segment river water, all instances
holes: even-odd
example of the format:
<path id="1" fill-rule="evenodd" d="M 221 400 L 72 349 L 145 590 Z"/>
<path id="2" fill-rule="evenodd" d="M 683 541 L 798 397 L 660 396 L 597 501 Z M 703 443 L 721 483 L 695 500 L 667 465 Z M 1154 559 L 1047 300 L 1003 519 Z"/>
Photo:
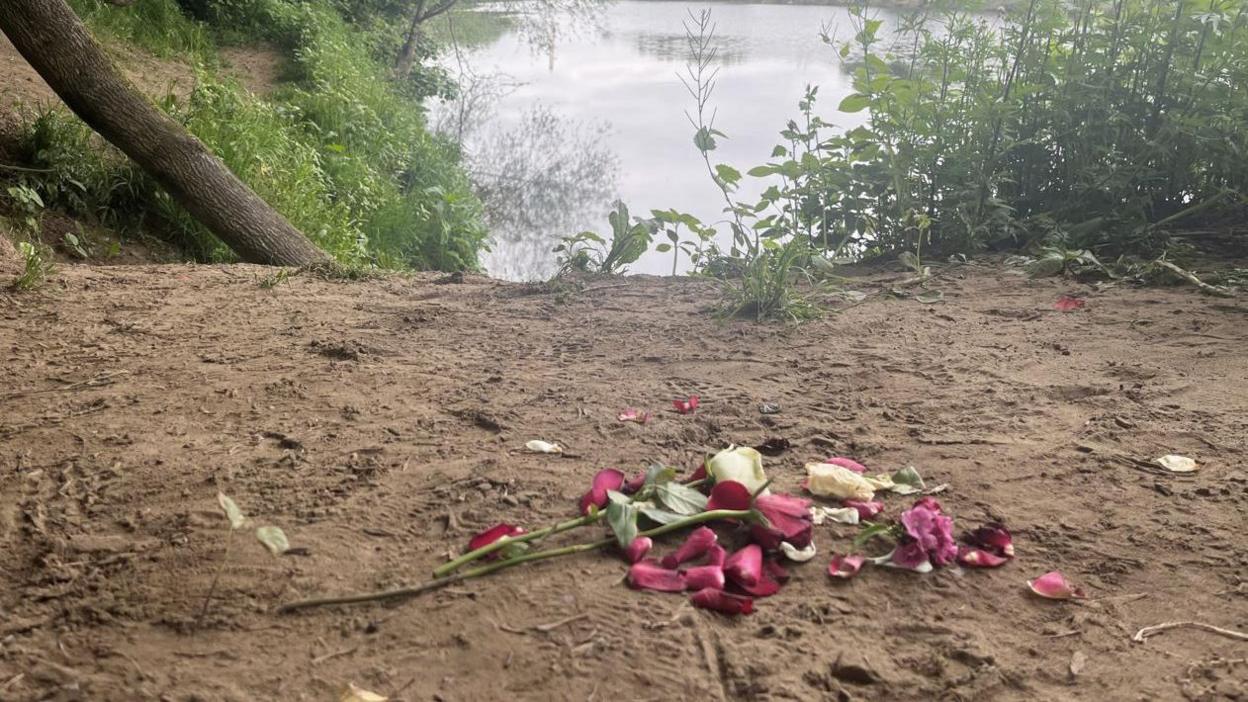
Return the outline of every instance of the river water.
<path id="1" fill-rule="evenodd" d="M 459 64 L 477 76 L 501 77 L 510 87 L 490 103 L 489 114 L 464 138 L 475 170 L 487 174 L 493 165 L 525 158 L 546 159 L 545 172 L 558 171 L 567 180 L 596 183 L 590 191 L 554 198 L 558 178 L 538 180 L 538 198 L 513 196 L 504 210 L 513 214 L 529 201 L 531 209 L 559 210 L 536 216 L 509 217 L 495 223 L 493 249 L 483 260 L 491 275 L 514 280 L 541 279 L 555 272 L 555 255 L 550 251 L 559 236 L 587 229 L 608 235 L 607 213 L 615 197 L 623 200 L 636 216 L 667 208 L 690 212 L 707 223 L 722 220 L 723 201 L 692 142 L 693 130 L 685 115 L 694 104 L 678 77 L 689 58 L 684 26 L 690 12 L 711 9 L 720 70 L 712 104 L 717 113 L 715 126 L 729 136 L 713 154 L 713 161 L 733 165 L 742 171 L 767 161 L 787 121 L 798 115 L 797 104 L 808 84 L 819 85 L 819 114 L 837 126 L 853 127 L 866 115 L 837 113 L 839 100 L 851 91 L 850 77 L 833 49 L 820 39 L 820 27 L 829 26 L 838 39 L 852 35 L 849 10 L 835 6 L 725 3 L 643 2 L 624 0 L 606 6 L 594 26 L 561 21 L 546 48 L 532 41 L 533 30 L 511 29 L 490 44 L 460 53 Z M 672 271 L 672 255 L 650 252 L 630 268 L 631 272 L 665 274 Z M 747 177 L 740 194 L 748 201 L 765 186 Z M 512 168 L 512 182 L 535 180 L 522 168 Z M 577 144 L 560 152 L 551 142 Z M 882 12 L 886 28 L 893 17 Z"/>

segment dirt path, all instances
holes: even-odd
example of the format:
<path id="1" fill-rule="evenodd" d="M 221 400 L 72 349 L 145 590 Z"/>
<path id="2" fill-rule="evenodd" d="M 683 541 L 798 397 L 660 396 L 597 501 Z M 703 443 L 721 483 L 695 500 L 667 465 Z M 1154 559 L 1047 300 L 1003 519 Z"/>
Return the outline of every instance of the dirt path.
<path id="1" fill-rule="evenodd" d="M 1130 641 L 1138 628 L 1180 618 L 1248 630 L 1248 475 L 1244 423 L 1248 405 L 1248 303 L 1199 297 L 1188 289 L 1091 289 L 1063 281 L 1032 282 L 993 268 L 967 267 L 944 278 L 945 302 L 929 306 L 882 296 L 798 329 L 716 322 L 706 311 L 715 298 L 711 284 L 684 280 L 598 281 L 581 290 L 510 284 L 479 278 L 439 285 L 432 276 L 351 284 L 301 276 L 265 290 L 258 267 L 67 267 L 41 293 L 0 297 L 0 699 L 9 700 L 333 700 L 347 681 L 405 700 L 540 699 L 1036 700 L 1243 699 L 1248 693 L 1248 644 L 1196 630 L 1175 630 L 1141 644 Z M 733 620 L 691 608 L 682 598 L 628 591 L 620 561 L 596 554 L 517 570 L 397 606 L 365 606 L 274 617 L 269 608 L 286 599 L 417 582 L 477 529 L 504 520 L 535 527 L 569 515 L 592 473 L 604 465 L 632 470 L 651 458 L 690 468 L 704 452 L 774 436 L 790 439 L 793 449 L 767 463 L 780 489 L 796 491 L 803 462 L 833 453 L 854 455 L 876 468 L 918 465 L 962 528 L 1001 518 L 1015 530 L 1018 560 L 992 572 L 946 569 L 925 577 L 879 569 L 848 583 L 829 583 L 826 555 L 849 545 L 850 527 L 818 527 L 819 556 L 752 616 Z M 306 554 L 273 559 L 255 543 L 238 543 L 203 629 L 192 627 L 224 550 L 216 491 L 233 495 L 255 520 L 280 525 Z M 1059 567 L 1090 591 L 1085 603 L 1044 602 L 1027 593 L 1024 580 Z M 1192 478 L 1157 475 L 1132 462 L 1167 453 L 1189 454 L 1203 466 Z M 563 441 L 578 457 L 561 459 L 521 453 L 526 439 Z M 659 418 L 644 427 L 615 421 L 625 405 L 656 410 Z M 1087 309 L 1063 315 L 1051 307 L 1060 292 L 1087 293 Z M 671 398 L 692 392 L 704 400 L 694 417 L 668 412 Z M 860 289 L 885 288 L 896 276 L 874 275 Z M 544 634 L 530 627 L 586 615 Z M 760 402 L 779 403 L 780 415 L 759 415 Z M 1076 653 L 1087 658 L 1077 676 L 1069 672 Z"/>

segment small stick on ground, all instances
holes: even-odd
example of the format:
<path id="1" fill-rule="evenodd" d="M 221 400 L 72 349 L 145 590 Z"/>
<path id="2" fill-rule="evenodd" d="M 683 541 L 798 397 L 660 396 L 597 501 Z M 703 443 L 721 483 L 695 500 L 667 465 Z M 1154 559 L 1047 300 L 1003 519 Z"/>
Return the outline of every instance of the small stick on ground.
<path id="1" fill-rule="evenodd" d="M 1143 628 L 1133 635 L 1132 640 L 1136 642 L 1144 642 L 1150 637 L 1171 629 L 1182 628 L 1195 628 L 1242 641 L 1248 641 L 1248 633 L 1231 630 L 1200 622 L 1190 621 L 1180 621 L 1178 622 L 1171 622 Z"/>

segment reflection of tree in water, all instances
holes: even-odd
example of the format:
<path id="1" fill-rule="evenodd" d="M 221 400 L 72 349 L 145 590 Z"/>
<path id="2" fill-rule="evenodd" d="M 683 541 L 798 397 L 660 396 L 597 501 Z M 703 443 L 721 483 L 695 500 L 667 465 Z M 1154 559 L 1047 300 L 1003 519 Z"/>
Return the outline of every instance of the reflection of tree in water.
<path id="1" fill-rule="evenodd" d="M 474 145 L 469 157 L 469 169 L 483 203 L 494 242 L 494 252 L 488 258 L 491 274 L 509 279 L 533 279 L 554 273 L 554 256 L 551 250 L 558 237 L 583 229 L 585 213 L 601 211 L 615 196 L 619 174 L 618 157 L 603 144 L 604 127 L 564 119 L 540 104 L 527 111 L 513 128 L 494 131 Z"/>
<path id="2" fill-rule="evenodd" d="M 563 119 L 544 106 L 533 106 L 515 122 L 498 120 L 496 103 L 519 86 L 507 75 L 477 75 L 461 59 L 457 99 L 436 106 L 431 117 L 437 131 L 453 138 L 463 148 L 465 164 L 485 208 L 493 250 L 483 256 L 488 271 L 495 276 L 510 279 L 533 279 L 551 276 L 555 268 L 554 243 L 559 237 L 578 232 L 594 223 L 583 221 L 587 212 L 605 211 L 616 196 L 619 158 L 604 144 L 608 125 L 596 125 Z"/>
<path id="3" fill-rule="evenodd" d="M 684 34 L 641 33 L 636 36 L 635 46 L 641 54 L 655 57 L 665 61 L 683 64 L 688 60 L 689 52 L 688 37 Z M 750 58 L 751 52 L 748 38 L 731 36 L 721 38 L 721 43 L 717 48 L 715 65 L 728 66 L 742 64 Z"/>
<path id="4" fill-rule="evenodd" d="M 492 275 L 513 279 L 533 279 L 554 273 L 553 243 L 561 236 L 577 232 L 591 223 L 582 221 L 586 213 L 604 209 L 617 193 L 618 159 L 604 144 L 605 127 L 566 120 L 541 105 L 527 111 L 515 127 L 492 131 L 471 147 L 467 164 L 484 204 L 495 251 L 487 257 Z"/>

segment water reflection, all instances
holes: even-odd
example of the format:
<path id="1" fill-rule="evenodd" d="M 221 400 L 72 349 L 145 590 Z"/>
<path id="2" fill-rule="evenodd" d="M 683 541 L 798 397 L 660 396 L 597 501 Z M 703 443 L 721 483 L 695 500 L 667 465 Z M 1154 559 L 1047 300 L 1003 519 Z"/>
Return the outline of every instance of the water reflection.
<path id="1" fill-rule="evenodd" d="M 555 266 L 550 251 L 559 236 L 589 229 L 604 233 L 610 202 L 618 195 L 636 215 L 674 206 L 710 222 L 722 219 L 722 199 L 701 163 L 684 113 L 691 103 L 677 76 L 687 56 L 682 24 L 689 11 L 711 6 L 717 27 L 720 74 L 713 104 L 719 114 L 715 125 L 729 135 L 714 154 L 715 162 L 732 164 L 744 170 L 767 160 L 807 83 L 820 85 L 821 114 L 836 126 L 857 127 L 865 115 L 836 113 L 835 106 L 852 88 L 833 50 L 818 38 L 822 25 L 850 26 L 845 7 L 721 3 L 643 2 L 624 0 L 606 6 L 595 31 L 551 31 L 558 39 L 550 53 L 536 52 L 521 32 L 509 32 L 490 45 L 468 52 L 462 59 L 476 75 L 506 74 L 515 88 L 494 97 L 488 121 L 464 139 L 479 176 L 488 178 L 498 164 L 508 164 L 510 183 L 518 177 L 535 184 L 536 194 L 518 194 L 499 181 L 480 181 L 496 223 L 494 250 L 484 261 L 491 274 L 515 280 L 548 276 Z M 650 253 L 633 267 L 634 272 L 670 273 L 670 257 Z M 746 180 L 739 195 L 748 201 L 762 190 L 762 182 Z M 518 164 L 527 157 L 539 162 L 527 170 Z M 536 213 L 517 214 L 522 208 L 536 208 Z"/>

